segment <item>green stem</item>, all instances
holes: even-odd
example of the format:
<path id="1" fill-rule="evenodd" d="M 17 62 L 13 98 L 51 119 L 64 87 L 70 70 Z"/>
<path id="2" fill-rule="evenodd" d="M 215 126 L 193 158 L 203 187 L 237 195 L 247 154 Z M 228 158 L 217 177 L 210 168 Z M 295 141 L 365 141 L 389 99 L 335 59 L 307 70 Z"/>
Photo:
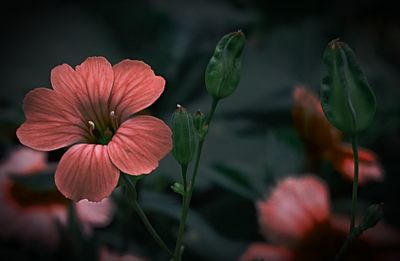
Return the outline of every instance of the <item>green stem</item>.
<path id="1" fill-rule="evenodd" d="M 184 186 L 184 193 L 182 197 L 182 204 L 181 221 L 184 220 L 186 221 L 187 215 L 187 211 L 185 211 L 186 207 L 187 199 L 187 180 L 186 182 L 187 165 L 181 165 L 183 182 Z M 183 237 L 185 226 L 184 222 L 180 222 L 176 244 L 174 255 L 174 260 L 180 260 L 181 258 L 181 248 Z"/>
<path id="2" fill-rule="evenodd" d="M 340 260 L 349 246 L 353 239 L 359 236 L 362 232 L 362 230 L 358 229 L 356 229 L 355 222 L 355 218 L 357 210 L 357 204 L 358 182 L 359 162 L 358 151 L 358 147 L 356 135 L 354 132 L 351 137 L 352 148 L 353 152 L 354 166 L 354 175 L 352 195 L 352 199 L 351 218 L 350 226 L 348 236 L 335 257 L 334 261 L 336 261 Z"/>
<path id="3" fill-rule="evenodd" d="M 209 126 L 214 115 L 217 105 L 219 101 L 219 99 L 215 98 L 214 97 L 212 104 L 211 109 L 205 124 Z"/>
<path id="4" fill-rule="evenodd" d="M 172 251 L 170 250 L 162 239 L 151 224 L 149 220 L 140 206 L 137 200 L 137 193 L 135 185 L 126 175 L 122 173 L 121 175 L 124 181 L 130 189 L 133 196 L 132 206 L 142 221 L 148 231 L 161 248 L 171 255 L 173 255 Z"/>
<path id="5" fill-rule="evenodd" d="M 346 240 L 341 247 L 339 251 L 336 255 L 334 259 L 334 261 L 339 261 L 343 256 L 348 247 L 352 241 L 353 239 L 353 237 L 349 236 L 346 239 Z"/>
<path id="6" fill-rule="evenodd" d="M 353 151 L 354 163 L 354 178 L 353 182 L 352 201 L 351 218 L 350 229 L 349 234 L 350 234 L 354 231 L 355 227 L 355 218 L 357 209 L 357 205 L 358 175 L 359 167 L 358 148 L 356 134 L 353 134 L 351 138 L 352 147 Z"/>
<path id="7" fill-rule="evenodd" d="M 197 151 L 195 161 L 195 165 L 192 176 L 191 181 L 189 184 L 189 188 L 185 194 L 183 202 L 180 224 L 178 232 L 177 241 L 174 256 L 174 261 L 179 261 L 181 260 L 183 245 L 182 247 L 183 236 L 186 224 L 186 222 L 190 205 L 191 198 L 193 193 L 195 181 L 197 176 L 203 145 L 207 134 L 205 134 L 204 137 L 201 137 L 198 142 Z M 219 99 L 214 99 L 207 119 L 205 124 L 209 127 L 214 115 Z"/>
<path id="8" fill-rule="evenodd" d="M 183 181 L 184 191 L 186 195 L 187 187 L 187 173 L 188 165 L 181 165 L 181 172 Z"/>

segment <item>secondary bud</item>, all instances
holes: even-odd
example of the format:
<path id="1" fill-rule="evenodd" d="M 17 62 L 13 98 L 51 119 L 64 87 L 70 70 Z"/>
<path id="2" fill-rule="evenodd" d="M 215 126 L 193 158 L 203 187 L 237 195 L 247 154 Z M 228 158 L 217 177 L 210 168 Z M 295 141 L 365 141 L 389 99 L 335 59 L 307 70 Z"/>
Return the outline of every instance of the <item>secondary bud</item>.
<path id="1" fill-rule="evenodd" d="M 172 153 L 176 160 L 182 165 L 186 165 L 192 160 L 194 155 L 196 151 L 196 131 L 193 122 L 193 118 L 191 114 L 184 108 L 178 104 L 177 109 L 173 114 L 171 120 L 171 125 L 173 142 L 173 146 Z"/>
<path id="2" fill-rule="evenodd" d="M 207 126 L 205 126 L 205 115 L 199 110 L 193 114 L 193 119 L 194 125 L 200 137 L 204 137 L 204 136 L 207 132 Z"/>
<path id="3" fill-rule="evenodd" d="M 381 219 L 383 216 L 383 203 L 379 203 L 381 204 L 374 204 L 368 207 L 366 211 L 365 215 L 362 222 L 360 226 L 362 229 L 364 231 L 375 226 Z"/>
<path id="4" fill-rule="evenodd" d="M 171 189 L 176 193 L 183 195 L 184 195 L 185 191 L 183 185 L 179 183 L 175 182 L 172 186 L 171 184 Z"/>
<path id="5" fill-rule="evenodd" d="M 246 41 L 245 36 L 241 30 L 236 32 L 233 32 L 226 35 L 219 41 L 209 62 L 205 74 L 205 82 L 208 93 L 215 98 L 218 99 L 226 97 L 232 94 L 236 89 L 240 81 L 241 59 L 243 49 Z"/>

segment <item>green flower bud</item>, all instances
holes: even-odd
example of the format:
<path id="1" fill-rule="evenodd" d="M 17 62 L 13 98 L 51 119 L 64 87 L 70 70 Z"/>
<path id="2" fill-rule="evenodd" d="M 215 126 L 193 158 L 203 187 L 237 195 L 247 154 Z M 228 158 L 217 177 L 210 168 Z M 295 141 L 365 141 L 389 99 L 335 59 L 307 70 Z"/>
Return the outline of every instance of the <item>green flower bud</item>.
<path id="1" fill-rule="evenodd" d="M 383 204 L 381 203 L 379 204 L 374 204 L 368 207 L 366 211 L 365 215 L 362 222 L 360 226 L 363 231 L 364 231 L 375 226 L 382 218 L 383 216 Z"/>
<path id="2" fill-rule="evenodd" d="M 355 133 L 366 129 L 371 123 L 375 113 L 376 107 L 376 101 L 375 96 L 367 81 L 367 80 L 356 60 L 354 53 L 347 44 L 334 39 L 328 45 L 323 55 L 324 70 L 320 92 L 321 104 L 324 112 L 327 118 L 335 127 L 344 132 L 351 133 Z"/>
<path id="3" fill-rule="evenodd" d="M 184 108 L 178 104 L 177 109 L 172 115 L 171 124 L 172 133 L 173 145 L 172 153 L 176 160 L 182 165 L 187 165 L 192 160 L 194 155 L 196 151 L 196 138 L 197 134 L 193 122 L 193 118 L 191 114 Z"/>
<path id="4" fill-rule="evenodd" d="M 226 97 L 232 94 L 236 89 L 240 80 L 241 60 L 242 52 L 246 43 L 245 35 L 240 31 L 233 32 L 226 35 L 220 40 L 215 49 L 214 53 L 209 62 L 205 74 L 205 82 L 208 93 L 215 98 L 218 99 Z"/>
<path id="5" fill-rule="evenodd" d="M 199 109 L 197 112 L 193 114 L 193 119 L 194 125 L 200 137 L 204 137 L 207 132 L 208 128 L 209 127 L 205 126 L 205 116 Z"/>
<path id="6" fill-rule="evenodd" d="M 185 191 L 183 185 L 177 182 L 175 182 L 172 186 L 171 184 L 171 189 L 176 193 L 181 194 L 179 195 L 184 195 Z"/>

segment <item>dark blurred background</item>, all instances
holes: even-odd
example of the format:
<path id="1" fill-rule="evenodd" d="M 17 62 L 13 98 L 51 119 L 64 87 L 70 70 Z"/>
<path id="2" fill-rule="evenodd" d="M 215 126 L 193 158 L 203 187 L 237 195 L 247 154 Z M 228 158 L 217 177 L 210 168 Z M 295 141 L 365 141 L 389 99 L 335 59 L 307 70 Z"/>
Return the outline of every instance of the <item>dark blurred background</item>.
<path id="1" fill-rule="evenodd" d="M 50 87 L 50 69 L 65 62 L 74 67 L 90 56 L 104 56 L 114 64 L 125 58 L 142 60 L 151 65 L 155 72 L 167 79 L 166 89 L 160 100 L 150 108 L 150 112 L 168 122 L 176 104 L 180 103 L 192 111 L 199 109 L 206 113 L 211 103 L 204 86 L 204 71 L 215 45 L 224 34 L 239 29 L 244 30 L 248 41 L 243 55 L 242 80 L 236 93 L 221 102 L 203 153 L 203 159 L 194 199 L 185 253 L 190 260 L 235 260 L 250 242 L 263 239 L 258 232 L 257 217 L 252 198 L 242 186 L 238 177 L 246 179 L 257 195 L 263 195 L 274 182 L 284 176 L 301 173 L 304 168 L 305 156 L 302 144 L 293 128 L 291 112 L 293 87 L 297 84 L 304 84 L 317 93 L 321 76 L 321 55 L 329 40 L 339 37 L 353 48 L 377 98 L 377 112 L 373 125 L 360 135 L 360 145 L 374 151 L 379 157 L 386 173 L 384 182 L 370 184 L 360 190 L 361 206 L 374 202 L 385 202 L 385 222 L 400 228 L 400 209 L 397 201 L 400 196 L 400 180 L 398 161 L 400 142 L 400 25 L 397 10 L 390 1 L 304 1 L 224 0 L 194 1 L 164 0 L 136 1 L 59 1 L 15 1 L 3 6 L 1 20 L 0 134 L 1 158 L 5 158 L 9 150 L 19 143 L 14 132 L 24 119 L 22 104 L 24 94 L 36 87 Z M 179 206 L 178 197 L 170 191 L 169 186 L 179 179 L 179 166 L 169 157 L 161 162 L 160 168 L 141 183 L 140 198 L 144 207 L 168 242 L 174 242 Z M 157 260 L 164 257 L 133 214 L 124 224 L 129 237 L 127 245 L 134 244 L 141 254 Z M 341 179 L 330 166 L 323 167 L 323 176 L 330 186 L 335 211 L 348 211 L 351 184 Z M 115 246 L 121 234 L 117 220 L 109 227 L 98 232 L 99 240 Z M 57 161 L 64 151 L 56 151 L 49 154 L 51 161 Z"/>

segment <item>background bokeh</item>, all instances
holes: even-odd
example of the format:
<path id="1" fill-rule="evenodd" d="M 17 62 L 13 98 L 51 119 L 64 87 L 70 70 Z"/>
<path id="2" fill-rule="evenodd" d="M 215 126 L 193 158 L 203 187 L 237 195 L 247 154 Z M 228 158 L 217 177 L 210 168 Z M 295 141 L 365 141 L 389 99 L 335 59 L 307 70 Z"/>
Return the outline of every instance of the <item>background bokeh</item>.
<path id="1" fill-rule="evenodd" d="M 90 56 L 104 56 L 113 64 L 125 58 L 143 60 L 167 80 L 166 89 L 160 100 L 149 109 L 150 113 L 168 121 L 178 102 L 192 111 L 200 109 L 207 114 L 211 101 L 204 88 L 204 70 L 216 44 L 225 33 L 239 29 L 244 31 L 248 40 L 243 56 L 242 79 L 237 91 L 232 96 L 221 102 L 206 143 L 190 216 L 185 253 L 187 260 L 235 260 L 251 241 L 263 240 L 258 230 L 254 199 L 263 196 L 277 180 L 289 175 L 299 175 L 305 171 L 305 149 L 293 128 L 291 112 L 293 87 L 297 84 L 304 84 L 317 93 L 321 76 L 321 55 L 329 40 L 339 37 L 353 48 L 377 97 L 377 112 L 373 125 L 360 135 L 360 144 L 374 151 L 379 157 L 386 174 L 385 181 L 368 185 L 360 190 L 360 209 L 373 202 L 385 202 L 385 222 L 400 228 L 400 209 L 398 203 L 400 196 L 400 180 L 398 161 L 400 142 L 400 25 L 395 7 L 381 1 L 277 1 L 250 0 L 188 1 L 63 1 L 14 1 L 4 8 L 1 18 L 0 123 L 0 156 L 3 160 L 18 143 L 14 130 L 24 121 L 22 106 L 23 96 L 34 87 L 50 87 L 50 70 L 57 65 L 67 63 L 74 66 Z M 168 242 L 174 242 L 179 214 L 179 198 L 168 187 L 180 178 L 179 167 L 169 155 L 157 171 L 140 182 L 140 200 L 155 225 Z M 107 244 L 122 252 L 129 249 L 155 260 L 166 260 L 134 214 L 117 197 L 118 209 L 112 224 L 95 232 L 96 242 Z M 335 211 L 348 213 L 351 187 L 328 163 L 323 164 L 319 174 L 329 183 Z M 25 253 L 28 260 L 52 260 L 54 253 L 39 255 L 40 250 L 22 249 L 3 240 L 0 248 Z M 64 150 L 49 153 L 50 161 L 58 161 Z"/>

